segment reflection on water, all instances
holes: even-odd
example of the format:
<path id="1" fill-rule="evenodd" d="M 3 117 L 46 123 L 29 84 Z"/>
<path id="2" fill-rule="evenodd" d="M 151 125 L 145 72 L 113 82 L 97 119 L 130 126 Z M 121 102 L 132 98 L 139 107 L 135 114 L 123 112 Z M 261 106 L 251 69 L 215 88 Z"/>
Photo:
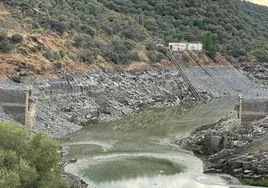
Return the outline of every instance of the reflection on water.
<path id="1" fill-rule="evenodd" d="M 122 187 L 126 188 L 165 187 L 184 188 L 223 187 L 229 182 L 224 178 L 217 176 L 202 175 L 203 167 L 202 161 L 196 157 L 190 152 L 181 150 L 176 146 L 171 144 L 175 139 L 179 139 L 189 135 L 194 129 L 202 125 L 214 122 L 229 115 L 234 108 L 235 104 L 235 100 L 231 99 L 220 99 L 207 102 L 188 103 L 177 107 L 154 109 L 149 109 L 128 115 L 117 121 L 87 127 L 71 135 L 61 142 L 68 150 L 70 159 L 74 157 L 78 159 L 78 162 L 66 165 L 66 171 L 82 177 L 89 185 L 89 187 L 108 188 L 118 188 Z"/>

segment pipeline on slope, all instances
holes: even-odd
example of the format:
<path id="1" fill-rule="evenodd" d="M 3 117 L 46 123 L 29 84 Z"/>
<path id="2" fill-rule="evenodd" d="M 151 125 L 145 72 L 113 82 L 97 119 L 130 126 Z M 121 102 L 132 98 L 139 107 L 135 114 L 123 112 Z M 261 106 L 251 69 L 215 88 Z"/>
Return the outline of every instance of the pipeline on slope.
<path id="1" fill-rule="evenodd" d="M 169 50 L 167 54 L 169 58 L 178 68 L 182 76 L 184 81 L 185 81 L 194 97 L 197 99 L 195 100 L 202 100 L 202 98 L 190 81 L 182 69 L 179 63 L 170 50 Z"/>

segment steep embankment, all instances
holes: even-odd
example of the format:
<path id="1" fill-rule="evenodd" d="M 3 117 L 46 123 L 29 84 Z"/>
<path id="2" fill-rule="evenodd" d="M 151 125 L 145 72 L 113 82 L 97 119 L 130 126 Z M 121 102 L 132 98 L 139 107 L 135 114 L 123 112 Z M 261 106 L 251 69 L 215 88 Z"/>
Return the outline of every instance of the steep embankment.
<path id="1" fill-rule="evenodd" d="M 50 133 L 55 137 L 59 137 L 79 129 L 83 125 L 88 125 L 93 123 L 104 122 L 116 119 L 125 114 L 128 114 L 134 111 L 142 108 L 167 106 L 180 104 L 183 101 L 192 99 L 191 94 L 182 79 L 179 73 L 176 69 L 159 68 L 154 68 L 148 67 L 147 69 L 127 71 L 107 69 L 101 70 L 94 70 L 86 74 L 67 74 L 66 79 L 52 80 L 47 80 L 34 85 L 33 95 L 38 98 L 36 120 L 36 128 L 44 130 Z"/>
<path id="2" fill-rule="evenodd" d="M 250 98 L 258 96 L 267 97 L 267 89 L 261 87 L 257 84 L 247 78 L 247 76 L 243 75 L 241 71 L 238 70 L 234 67 L 222 56 L 217 54 L 214 61 L 203 53 L 199 52 L 176 52 L 174 54 L 178 62 L 192 84 L 199 92 L 207 93 L 212 93 L 213 96 L 236 96 L 240 93 L 242 93 L 243 97 Z"/>

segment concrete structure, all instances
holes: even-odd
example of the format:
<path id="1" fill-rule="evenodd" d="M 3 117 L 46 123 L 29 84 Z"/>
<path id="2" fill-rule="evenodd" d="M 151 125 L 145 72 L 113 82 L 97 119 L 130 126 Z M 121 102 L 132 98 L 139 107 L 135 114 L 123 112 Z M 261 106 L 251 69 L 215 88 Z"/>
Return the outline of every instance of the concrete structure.
<path id="1" fill-rule="evenodd" d="M 243 98 L 241 93 L 240 92 L 238 96 L 239 104 L 238 117 L 240 125 L 242 124 L 242 100 Z"/>
<path id="2" fill-rule="evenodd" d="M 263 118 L 267 116 L 268 114 L 268 99 L 266 98 L 245 98 L 247 99 L 243 99 L 242 117 L 242 123 L 244 123 L 250 121 L 258 120 Z"/>
<path id="3" fill-rule="evenodd" d="M 234 67 L 222 57 L 218 53 L 216 60 L 210 62 L 204 60 L 208 58 L 201 57 L 195 58 L 195 52 L 178 52 L 174 55 L 179 63 L 181 68 L 188 79 L 196 90 L 198 92 L 202 94 L 202 92 L 209 93 L 213 96 L 219 97 L 222 96 L 234 97 L 237 99 L 238 95 L 238 103 L 236 109 L 237 113 L 237 117 L 242 124 L 249 121 L 258 120 L 267 116 L 268 114 L 268 89 L 261 87 L 257 84 L 248 79 L 246 75 L 241 74 L 241 72 Z M 187 57 L 188 61 L 183 60 L 183 55 Z M 201 58 L 204 62 L 198 60 Z M 200 53 L 202 55 L 206 54 Z"/>
<path id="4" fill-rule="evenodd" d="M 203 45 L 200 43 L 169 43 L 169 49 L 173 51 L 202 51 L 203 49 Z"/>
<path id="5" fill-rule="evenodd" d="M 30 129 L 34 127 L 35 123 L 35 115 L 36 101 L 32 96 L 32 92 L 27 86 L 19 84 L 16 84 L 10 81 L 1 81 L 0 84 L 0 105 L 4 112 L 14 119 L 16 121 L 22 124 L 27 126 Z"/>

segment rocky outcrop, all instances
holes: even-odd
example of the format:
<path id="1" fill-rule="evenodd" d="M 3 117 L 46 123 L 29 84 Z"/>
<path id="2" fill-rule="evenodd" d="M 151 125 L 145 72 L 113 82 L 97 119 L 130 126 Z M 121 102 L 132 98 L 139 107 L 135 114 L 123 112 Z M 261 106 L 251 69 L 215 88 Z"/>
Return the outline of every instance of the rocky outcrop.
<path id="1" fill-rule="evenodd" d="M 175 142 L 186 149 L 194 151 L 195 154 L 204 156 L 211 164 L 210 166 L 206 167 L 205 172 L 226 173 L 239 178 L 268 179 L 268 137 L 266 134 L 268 131 L 268 117 L 258 121 L 245 124 L 241 126 L 236 119 L 231 118 L 227 120 L 217 122 L 210 126 L 200 130 L 190 137 L 185 138 Z"/>
<path id="2" fill-rule="evenodd" d="M 243 66 L 240 68 L 242 72 L 246 75 L 252 80 L 257 83 L 261 85 L 263 85 L 267 86 L 268 84 L 268 64 L 263 63 L 262 65 L 250 66 Z"/>
<path id="3" fill-rule="evenodd" d="M 88 187 L 87 182 L 86 184 L 83 180 L 76 176 L 66 172 L 63 172 L 65 173 L 61 173 L 63 174 L 61 175 L 64 180 L 65 180 L 70 184 L 71 188 L 86 188 Z"/>
<path id="4" fill-rule="evenodd" d="M 111 121 L 141 108 L 170 106 L 179 104 L 186 100 L 195 100 L 192 96 L 180 75 L 177 69 L 159 68 L 150 67 L 142 70 L 133 70 L 129 71 L 104 69 L 105 70 L 93 70 L 87 74 L 67 74 L 64 79 L 45 81 L 35 85 L 34 95 L 38 97 L 37 110 L 37 119 L 36 128 L 44 130 L 50 133 L 57 138 L 69 133 L 77 130 L 83 126 L 101 122 Z M 203 97 L 208 97 L 208 94 L 203 94 Z"/>

